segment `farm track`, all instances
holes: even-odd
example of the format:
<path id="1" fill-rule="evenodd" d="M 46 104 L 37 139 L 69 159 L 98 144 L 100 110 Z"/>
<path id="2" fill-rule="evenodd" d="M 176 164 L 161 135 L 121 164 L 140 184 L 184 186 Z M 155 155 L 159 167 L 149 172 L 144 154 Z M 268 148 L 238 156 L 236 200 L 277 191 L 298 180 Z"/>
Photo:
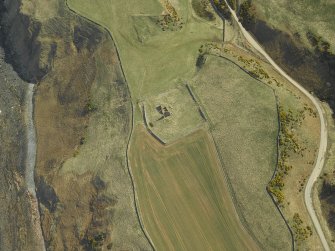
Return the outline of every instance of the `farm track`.
<path id="1" fill-rule="evenodd" d="M 140 215 L 140 210 L 136 191 L 136 187 L 134 181 L 133 173 L 132 173 L 129 161 L 129 155 L 130 143 L 131 141 L 134 128 L 134 114 L 135 112 L 131 94 L 127 79 L 124 71 L 116 42 L 113 38 L 112 32 L 106 27 L 82 15 L 78 12 L 74 10 L 68 5 L 68 1 L 66 0 L 65 2 L 68 9 L 73 13 L 104 29 L 109 35 L 115 47 L 116 54 L 119 62 L 121 71 L 126 84 L 129 96 L 131 107 L 132 112 L 131 117 L 131 123 L 130 134 L 127 142 L 126 157 L 127 169 L 131 180 L 131 184 L 133 192 L 134 204 L 136 214 L 140 224 L 141 229 L 143 233 L 149 244 L 153 250 L 156 250 L 154 244 L 149 235 L 145 229 L 142 219 Z"/>
<path id="2" fill-rule="evenodd" d="M 225 1 L 234 19 L 237 23 L 243 35 L 250 44 L 256 50 L 265 57 L 272 66 L 286 79 L 300 91 L 310 100 L 316 108 L 319 115 L 320 123 L 321 127 L 320 132 L 320 139 L 318 155 L 316 161 L 314 168 L 308 180 L 305 190 L 305 195 L 304 193 L 306 207 L 311 218 L 315 228 L 320 238 L 322 244 L 325 251 L 330 251 L 330 249 L 317 216 L 314 207 L 313 209 L 312 193 L 314 184 L 321 173 L 324 165 L 325 157 L 327 150 L 327 140 L 328 134 L 326 125 L 326 121 L 324 117 L 324 113 L 321 106 L 316 98 L 312 95 L 301 85 L 289 76 L 281 67 L 277 65 L 274 61 L 258 43 L 254 37 L 245 29 L 239 21 L 235 11 L 233 11 L 229 5 L 226 0 Z M 215 6 L 212 0 L 210 0 L 213 7 L 218 14 L 222 19 L 222 17 Z"/>
<path id="3" fill-rule="evenodd" d="M 325 128 L 325 123 L 322 112 L 321 108 L 313 96 L 308 93 L 305 89 L 287 75 L 266 53 L 258 44 L 254 39 L 242 26 L 238 21 L 235 13 L 230 9 L 242 32 L 246 38 L 252 45 L 257 50 L 267 58 L 268 60 L 277 70 L 280 73 L 294 85 L 310 99 L 316 107 L 318 111 L 321 123 L 321 136 L 319 152 L 317 161 L 315 167 L 311 176 L 307 184 L 305 192 L 305 202 L 314 224 L 325 248 L 325 250 L 330 250 L 325 247 L 328 245 L 325 239 L 320 225 L 315 214 L 312 204 L 311 195 L 312 188 L 315 181 L 319 175 L 321 171 L 323 166 L 325 150 L 327 146 L 327 131 Z M 127 146 L 127 165 L 129 174 L 131 178 L 134 195 L 134 200 L 136 212 L 140 221 L 142 229 L 146 236 L 153 249 L 154 247 L 152 242 L 149 236 L 146 232 L 143 226 L 141 218 L 139 212 L 135 186 L 133 179 L 132 173 L 128 161 L 128 154 L 129 146 L 132 136 L 134 124 L 134 106 L 131 100 L 132 112 L 132 127 Z M 120 62 L 121 62 L 117 48 L 117 46 L 109 29 L 96 22 L 85 17 L 70 8 L 67 2 L 66 3 L 70 10 L 76 14 L 81 16 L 86 19 L 104 28 L 108 32 L 115 44 L 118 58 Z M 121 64 L 121 69 L 126 81 L 126 77 Z M 129 94 L 130 95 L 130 91 L 128 86 Z M 322 240 L 324 237 L 324 241 Z"/>

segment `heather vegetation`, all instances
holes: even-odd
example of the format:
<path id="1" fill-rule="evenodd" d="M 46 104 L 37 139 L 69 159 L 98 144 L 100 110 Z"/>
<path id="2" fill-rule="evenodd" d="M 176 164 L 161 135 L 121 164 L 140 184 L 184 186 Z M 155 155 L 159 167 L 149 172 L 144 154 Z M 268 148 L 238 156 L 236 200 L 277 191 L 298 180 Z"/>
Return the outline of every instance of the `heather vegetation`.
<path id="1" fill-rule="evenodd" d="M 252 3 L 252 0 L 246 0 L 248 1 L 244 1 L 240 6 L 238 13 L 237 12 L 240 21 L 246 28 L 250 27 L 255 24 L 255 7 Z"/>
<path id="2" fill-rule="evenodd" d="M 216 18 L 214 13 L 213 12 L 212 7 L 210 3 L 210 0 L 192 0 L 192 6 L 196 14 L 200 17 L 205 19 L 209 21 L 213 21 Z"/>
<path id="3" fill-rule="evenodd" d="M 225 19 L 230 20 L 231 16 L 231 14 L 227 5 L 225 1 L 226 0 L 213 0 L 213 2 L 218 11 L 222 14 Z"/>

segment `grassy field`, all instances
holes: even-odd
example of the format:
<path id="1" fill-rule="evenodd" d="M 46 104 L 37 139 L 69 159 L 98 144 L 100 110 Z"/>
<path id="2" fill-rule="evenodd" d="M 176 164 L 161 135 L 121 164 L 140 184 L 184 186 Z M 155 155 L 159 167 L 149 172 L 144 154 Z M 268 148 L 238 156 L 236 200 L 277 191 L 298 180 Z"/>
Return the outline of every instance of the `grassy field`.
<path id="1" fill-rule="evenodd" d="M 279 161 L 284 168 L 279 168 L 282 175 L 281 181 L 283 186 L 280 190 L 283 200 L 280 204 L 281 209 L 292 230 L 294 233 L 295 247 L 300 250 L 323 250 L 318 237 L 314 230 L 304 202 L 304 188 L 309 175 L 314 167 L 314 163 L 318 147 L 320 126 L 316 111 L 312 103 L 293 86 L 289 83 L 267 63 L 259 60 L 249 53 L 230 44 L 225 44 L 223 51 L 223 55 L 247 70 L 252 72 L 275 91 L 279 103 L 283 114 L 289 114 L 290 119 L 282 120 L 282 130 L 285 126 L 291 136 L 288 139 L 288 133 L 281 133 L 281 138 L 279 148 Z M 301 224 L 296 224 L 295 215 L 298 215 L 302 222 Z"/>
<path id="2" fill-rule="evenodd" d="M 201 116 L 197 105 L 190 94 L 185 85 L 181 85 L 177 88 L 153 97 L 146 99 L 143 104 L 145 110 L 147 123 L 151 131 L 166 143 L 171 142 L 186 135 L 204 125 L 204 120 Z M 168 117 L 163 116 L 165 111 L 160 113 L 156 107 L 160 107 L 168 112 Z"/>
<path id="3" fill-rule="evenodd" d="M 112 33 L 117 45 L 134 103 L 141 102 L 164 93 L 167 93 L 178 85 L 194 78 L 193 86 L 213 126 L 212 132 L 218 144 L 218 148 L 236 196 L 236 204 L 243 221 L 253 235 L 265 250 L 289 250 L 291 238 L 283 220 L 271 200 L 265 189 L 276 167 L 278 122 L 275 97 L 272 90 L 256 81 L 235 66 L 221 59 L 208 58 L 204 67 L 197 73 L 196 63 L 200 46 L 207 42 L 222 41 L 222 31 L 216 21 L 207 21 L 196 15 L 189 0 L 171 1 L 180 21 L 174 26 L 163 27 L 160 25 L 162 14 L 169 12 L 169 6 L 158 1 L 150 0 L 141 2 L 137 1 L 68 0 L 70 8 L 104 26 Z M 192 172 L 182 173 L 176 177 L 166 168 L 160 171 L 168 172 L 163 174 L 151 169 L 158 165 L 164 166 L 181 165 L 186 168 L 198 168 L 202 162 L 196 163 L 192 158 L 208 156 L 205 149 L 195 149 L 192 143 L 184 144 L 184 154 L 188 147 L 193 148 L 190 153 L 193 157 L 185 157 L 190 163 L 175 159 L 180 154 L 169 148 L 172 153 L 165 156 L 166 162 L 158 158 L 164 151 L 154 154 L 152 147 L 148 156 L 144 155 L 144 141 L 137 144 L 136 135 L 131 148 L 133 153 L 132 166 L 138 190 L 139 201 L 146 228 L 157 247 L 181 248 L 185 245 L 199 246 L 203 251 L 210 247 L 206 239 L 212 243 L 224 243 L 229 250 L 233 242 L 239 243 L 237 249 L 245 249 L 238 236 L 234 241 L 230 235 L 217 237 L 221 232 L 226 233 L 228 228 L 221 229 L 217 224 L 212 223 L 218 230 L 207 236 L 212 230 L 205 231 L 199 228 L 200 223 L 190 219 L 202 214 L 203 207 L 189 208 L 192 203 L 201 203 L 189 195 L 186 184 L 178 181 L 179 177 L 191 177 L 198 174 Z M 218 206 L 213 201 L 213 197 L 209 197 L 209 203 L 214 206 L 208 208 L 214 216 Z M 164 206 L 169 207 L 169 212 L 179 208 L 178 214 L 172 216 L 165 211 Z M 168 184 L 176 185 L 177 180 L 179 185 L 172 196 Z M 138 123 L 143 119 L 138 108 L 135 113 L 135 119 Z M 234 221 L 229 223 L 234 231 L 239 231 Z M 136 158 L 134 149 L 142 149 L 141 155 Z M 206 197 L 210 193 L 205 186 L 201 192 Z M 224 184 L 224 180 L 212 181 L 217 184 Z M 185 244 L 184 235 L 192 241 Z M 171 225 L 176 228 L 186 229 L 186 231 L 171 229 Z M 220 209 L 229 212 L 231 206 Z M 143 156 L 147 158 L 144 171 Z M 176 199 L 180 203 L 170 203 Z M 173 171 L 180 172 L 185 170 L 179 169 Z M 173 149 L 179 149 L 175 143 Z M 147 205 L 152 202 L 152 209 Z M 162 203 L 163 195 L 166 202 Z M 204 235 L 199 237 L 199 232 Z M 160 184 L 166 184 L 163 188 Z M 216 222 L 211 218 L 211 222 Z"/>
<path id="4" fill-rule="evenodd" d="M 114 37 L 131 92 L 134 103 L 170 90 L 184 82 L 183 80 L 192 78 L 196 71 L 196 63 L 200 45 L 208 41 L 220 41 L 222 37 L 222 31 L 217 23 L 206 21 L 195 16 L 189 1 L 173 1 L 175 9 L 183 23 L 178 30 L 157 29 L 157 24 L 153 21 L 160 18 L 163 11 L 167 12 L 168 8 L 157 1 L 118 1 L 68 0 L 69 6 L 80 14 L 89 18 L 109 29 Z M 241 230 L 237 216 L 229 217 L 234 208 L 232 203 L 225 205 L 223 200 L 229 200 L 229 192 L 225 191 L 221 201 L 216 202 L 214 197 L 202 199 L 213 205 L 205 209 L 201 207 L 202 203 L 195 198 L 190 198 L 191 194 L 186 193 L 190 188 L 186 186 L 180 186 L 180 189 L 186 189 L 181 197 L 177 198 L 180 203 L 180 212 L 175 216 L 185 223 L 179 226 L 186 229 L 184 238 L 189 239 L 188 244 L 177 240 L 173 231 L 168 238 L 170 245 L 187 245 L 204 251 L 201 247 L 213 247 L 219 249 L 223 244 L 229 249 L 244 250 L 255 245 L 249 239 L 248 235 Z M 155 197 L 147 196 L 143 191 L 142 185 L 144 181 L 141 175 L 137 171 L 138 166 L 132 164 L 136 183 L 138 187 L 139 201 L 143 205 L 149 199 L 159 207 L 154 212 L 160 215 L 155 222 L 162 227 L 169 229 L 169 217 L 161 212 L 161 206 Z M 157 234 L 157 230 L 148 224 L 147 229 L 157 246 L 164 247 L 165 235 Z M 187 177 L 192 174 L 190 168 L 200 168 L 208 164 L 201 162 L 197 163 L 193 160 L 195 167 L 186 162 L 178 165 L 188 167 L 188 171 L 180 177 Z M 202 183 L 198 185 L 193 176 L 193 181 L 205 198 L 210 193 L 213 185 L 207 183 L 206 187 L 202 188 Z M 223 178 L 207 175 L 207 179 L 212 178 L 218 189 L 226 183 Z M 195 154 L 208 159 L 208 149 L 193 149 Z M 149 208 L 145 208 L 142 212 L 145 223 L 152 212 Z M 194 203 L 199 206 L 193 209 L 195 215 L 189 214 L 193 219 L 189 218 L 185 212 L 190 213 Z M 135 119 L 140 122 L 142 118 L 138 108 L 135 114 Z M 211 212 L 207 219 L 202 219 L 207 209 Z M 170 196 L 166 198 L 174 206 L 174 198 Z M 157 177 L 156 183 L 163 183 L 162 177 Z M 174 182 L 169 175 L 165 182 Z M 80 163 L 70 163 L 69 165 L 75 167 Z M 195 174 L 197 179 L 201 179 L 200 174 Z M 195 216 L 200 222 L 193 222 Z M 141 149 L 134 145 L 131 149 Z M 217 162 L 213 168 L 218 169 Z"/>
<path id="5" fill-rule="evenodd" d="M 95 0 L 67 0 L 70 8 L 102 25 L 110 30 L 116 42 L 127 79 L 134 101 L 136 101 L 165 91 L 174 87 L 179 83 L 181 79 L 187 79 L 195 73 L 196 69 L 195 65 L 197 58 L 197 52 L 201 44 L 206 41 L 220 41 L 222 37 L 222 31 L 216 22 L 206 21 L 195 16 L 191 3 L 187 0 L 171 1 L 180 20 L 177 26 L 172 26 L 175 30 L 164 28 L 165 32 L 156 22 L 162 18 L 162 12 L 169 12 L 167 7 L 156 0 L 149 0 L 143 1 L 131 0 L 125 1 L 119 0 L 115 1 Z M 136 118 L 141 118 L 137 113 Z"/>
<path id="6" fill-rule="evenodd" d="M 206 63 L 194 80 L 192 85 L 211 122 L 211 129 L 216 142 L 226 170 L 237 200 L 239 211 L 245 220 L 246 225 L 265 250 L 289 250 L 291 239 L 287 228 L 266 190 L 267 185 L 271 178 L 276 167 L 277 155 L 277 141 L 278 125 L 276 99 L 272 89 L 255 80 L 245 73 L 238 67 L 226 60 L 218 57 L 209 56 Z"/>
<path id="7" fill-rule="evenodd" d="M 232 202 L 215 148 L 207 132 L 200 130 L 166 147 L 157 142 L 142 126 L 138 126 L 134 132 L 134 136 L 130 151 L 131 164 L 137 186 L 137 192 L 139 197 L 140 209 L 144 224 L 158 250 L 254 250 L 258 248 L 242 228 Z"/>

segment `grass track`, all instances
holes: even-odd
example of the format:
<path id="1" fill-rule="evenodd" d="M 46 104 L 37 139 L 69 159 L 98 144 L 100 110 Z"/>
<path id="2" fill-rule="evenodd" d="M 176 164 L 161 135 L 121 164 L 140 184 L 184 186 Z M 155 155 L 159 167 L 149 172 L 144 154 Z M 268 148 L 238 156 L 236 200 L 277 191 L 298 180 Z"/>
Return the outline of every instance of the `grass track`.
<path id="1" fill-rule="evenodd" d="M 257 250 L 257 246 L 242 227 L 233 205 L 225 180 L 217 155 L 215 148 L 209 136 L 204 130 L 200 130 L 181 140 L 168 146 L 163 146 L 148 134 L 143 127 L 138 126 L 134 132 L 133 142 L 130 149 L 130 161 L 137 186 L 142 218 L 145 226 L 155 244 L 157 250 Z"/>

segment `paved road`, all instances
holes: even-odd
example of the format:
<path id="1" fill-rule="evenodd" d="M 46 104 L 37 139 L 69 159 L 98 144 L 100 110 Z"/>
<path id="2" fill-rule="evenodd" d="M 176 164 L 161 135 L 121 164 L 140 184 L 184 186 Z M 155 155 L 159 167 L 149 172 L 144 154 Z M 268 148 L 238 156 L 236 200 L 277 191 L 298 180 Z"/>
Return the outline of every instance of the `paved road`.
<path id="1" fill-rule="evenodd" d="M 306 96 L 310 99 L 316 108 L 319 115 L 320 122 L 321 126 L 320 137 L 320 144 L 317 159 L 314 168 L 305 188 L 305 203 L 309 214 L 313 222 L 315 228 L 319 236 L 325 251 L 330 251 L 330 249 L 314 209 L 313 206 L 312 196 L 313 186 L 320 174 L 324 165 L 325 158 L 327 147 L 327 130 L 326 121 L 324 115 L 323 110 L 318 100 L 305 89 L 297 82 L 293 79 L 280 68 L 266 52 L 258 43 L 254 38 L 242 25 L 238 20 L 236 13 L 230 8 L 226 0 L 225 0 L 232 14 L 232 16 L 236 21 L 242 33 L 248 42 L 261 54 L 262 54 L 275 69 L 292 84 L 297 88 Z"/>

